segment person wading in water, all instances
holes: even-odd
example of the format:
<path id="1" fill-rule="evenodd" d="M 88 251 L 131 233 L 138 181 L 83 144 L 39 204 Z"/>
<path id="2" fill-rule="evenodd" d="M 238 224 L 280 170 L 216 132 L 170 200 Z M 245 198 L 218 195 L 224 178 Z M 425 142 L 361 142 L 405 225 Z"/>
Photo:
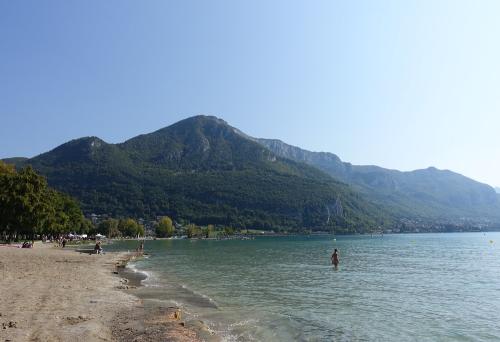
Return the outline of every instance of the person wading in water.
<path id="1" fill-rule="evenodd" d="M 339 263 L 339 257 L 337 249 L 335 249 L 331 257 L 332 265 L 334 265 L 336 269 L 337 268 Z"/>

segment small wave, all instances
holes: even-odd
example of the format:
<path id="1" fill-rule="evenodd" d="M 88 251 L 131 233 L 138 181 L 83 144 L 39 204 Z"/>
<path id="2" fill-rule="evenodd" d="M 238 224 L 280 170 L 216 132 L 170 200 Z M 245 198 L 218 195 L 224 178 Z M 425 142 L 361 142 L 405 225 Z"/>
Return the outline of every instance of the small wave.
<path id="1" fill-rule="evenodd" d="M 209 322 L 204 322 L 205 324 L 205 328 L 207 332 L 211 335 L 216 335 L 217 332 L 210 326 Z"/>
<path id="2" fill-rule="evenodd" d="M 236 322 L 235 322 L 229 325 L 230 327 L 234 327 L 247 326 L 251 324 L 257 324 L 259 321 L 256 319 L 246 319 L 248 320 L 244 320 Z"/>
<path id="3" fill-rule="evenodd" d="M 259 341 L 254 335 L 255 329 L 258 325 L 259 321 L 256 319 L 248 319 L 231 323 L 221 330 L 216 332 L 221 338 L 223 342 L 237 342 L 242 340 L 249 341 Z"/>
<path id="4" fill-rule="evenodd" d="M 187 292 L 193 295 L 194 298 L 202 299 L 201 301 L 197 301 L 197 305 L 202 304 L 201 306 L 211 307 L 217 309 L 218 307 L 216 303 L 213 299 L 206 295 L 198 292 L 191 289 L 187 286 L 183 284 L 181 284 L 181 288 Z"/>
<path id="5" fill-rule="evenodd" d="M 198 317 L 198 315 L 190 311 L 183 303 L 176 300 L 171 299 L 151 298 L 147 297 L 147 301 L 151 302 L 156 303 L 159 305 L 163 305 L 174 306 L 181 309 L 183 313 L 184 314 L 194 318 Z"/>
<path id="6" fill-rule="evenodd" d="M 146 270 L 141 270 L 137 268 L 136 264 L 132 264 L 130 262 L 127 266 L 130 270 L 136 273 L 140 273 L 145 275 L 147 278 L 145 280 L 149 279 L 151 276 L 151 272 L 145 271 Z"/>

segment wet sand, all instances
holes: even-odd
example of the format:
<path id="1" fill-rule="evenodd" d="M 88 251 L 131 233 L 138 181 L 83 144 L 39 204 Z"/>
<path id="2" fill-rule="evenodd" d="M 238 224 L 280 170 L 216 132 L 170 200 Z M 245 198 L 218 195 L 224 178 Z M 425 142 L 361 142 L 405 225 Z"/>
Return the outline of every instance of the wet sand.
<path id="1" fill-rule="evenodd" d="M 37 243 L 33 249 L 24 249 L 0 246 L 0 341 L 196 341 L 200 340 L 195 330 L 186 328 L 182 320 L 182 313 L 176 308 L 155 308 L 155 310 L 145 310 L 143 301 L 131 294 L 126 289 L 135 287 L 126 280 L 120 277 L 117 272 L 126 262 L 130 255 L 125 253 L 110 253 L 103 255 L 93 255 L 75 252 Z"/>

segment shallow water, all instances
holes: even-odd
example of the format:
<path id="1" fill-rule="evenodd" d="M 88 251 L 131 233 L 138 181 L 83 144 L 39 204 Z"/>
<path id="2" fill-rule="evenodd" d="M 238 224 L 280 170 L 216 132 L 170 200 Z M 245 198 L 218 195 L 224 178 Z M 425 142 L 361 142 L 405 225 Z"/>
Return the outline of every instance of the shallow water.
<path id="1" fill-rule="evenodd" d="M 181 306 L 189 319 L 201 319 L 226 341 L 496 341 L 500 339 L 500 233 L 454 233 L 450 234 L 430 234 L 370 236 L 333 236 L 264 237 L 253 240 L 204 241 L 176 240 L 146 241 L 145 249 L 151 257 L 136 262 L 133 266 L 150 274 L 139 294 L 144 298 Z M 335 247 L 340 251 L 340 266 L 336 271 L 330 264 L 330 255 Z M 135 249 L 137 241 L 115 243 L 110 249 Z"/>

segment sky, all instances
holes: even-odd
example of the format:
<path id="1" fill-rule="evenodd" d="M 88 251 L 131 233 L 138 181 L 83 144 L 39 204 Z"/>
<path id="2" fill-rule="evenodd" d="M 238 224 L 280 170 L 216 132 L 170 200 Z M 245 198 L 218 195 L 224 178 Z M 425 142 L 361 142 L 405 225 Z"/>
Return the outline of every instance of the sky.
<path id="1" fill-rule="evenodd" d="M 102 0 L 18 1 L 0 0 L 0 158 L 18 156 L 31 157 L 49 150 L 69 140 L 85 136 L 97 136 L 111 143 L 121 142 L 136 135 L 154 131 L 187 117 L 200 114 L 215 115 L 252 136 L 278 139 L 309 150 L 333 152 L 346 161 L 356 164 L 372 164 L 405 171 L 433 166 L 443 169 L 450 169 L 491 185 L 500 186 L 500 43 L 499 1 L 333 1 L 271 1 L 165 0 L 153 1 Z"/>

